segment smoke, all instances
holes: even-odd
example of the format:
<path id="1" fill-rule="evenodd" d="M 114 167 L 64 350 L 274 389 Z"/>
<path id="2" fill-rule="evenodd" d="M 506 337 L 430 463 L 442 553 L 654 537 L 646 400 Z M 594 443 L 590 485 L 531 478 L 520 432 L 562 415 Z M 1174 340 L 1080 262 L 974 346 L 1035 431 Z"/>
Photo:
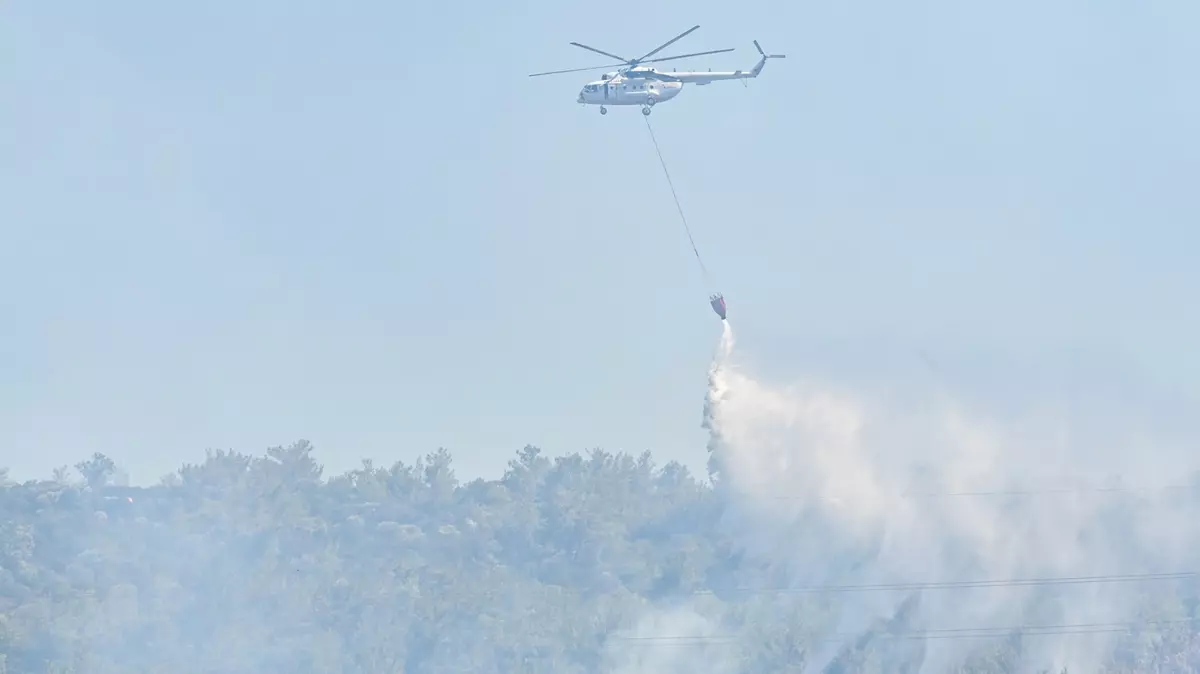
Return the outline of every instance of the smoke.
<path id="1" fill-rule="evenodd" d="M 842 671 L 842 659 L 873 636 L 881 621 L 902 632 L 1052 624 L 1058 633 L 1022 638 L 1014 671 L 1096 671 L 1111 651 L 1119 634 L 1062 634 L 1066 625 L 1135 622 L 1151 597 L 1174 591 L 1170 583 L 1130 582 L 1036 583 L 964 588 L 912 587 L 911 583 L 1104 576 L 1186 571 L 1195 568 L 1200 541 L 1200 506 L 1188 491 L 1161 488 L 1180 484 L 1196 466 L 1183 441 L 1155 431 L 1155 411 L 1108 405 L 1080 408 L 1082 396 L 1040 396 L 1035 375 L 1013 367 L 1006 380 L 1027 396 L 1021 404 L 987 404 L 986 396 L 959 394 L 947 382 L 901 386 L 837 385 L 835 376 L 807 376 L 787 385 L 771 385 L 751 375 L 738 361 L 731 327 L 727 321 L 710 373 L 704 425 L 709 430 L 710 473 L 726 504 L 724 526 L 744 553 L 739 584 L 766 595 L 801 586 L 909 584 L 893 591 L 838 591 L 827 596 L 835 611 L 828 647 L 808 654 L 809 671 Z M 920 642 L 921 648 L 888 655 L 883 671 L 945 671 L 1004 643 L 1001 639 L 936 638 Z"/>
<path id="2" fill-rule="evenodd" d="M 709 672 L 713 674 L 736 674 L 739 670 L 727 657 L 728 653 L 721 630 L 721 626 L 705 616 L 703 602 L 699 602 L 693 607 L 649 608 L 631 630 L 614 633 L 608 644 L 608 656 L 614 664 L 611 674 L 691 674 L 695 672 Z M 662 635 L 670 635 L 671 641 L 666 643 L 661 641 Z M 715 610 L 710 605 L 707 612 L 711 613 Z"/>

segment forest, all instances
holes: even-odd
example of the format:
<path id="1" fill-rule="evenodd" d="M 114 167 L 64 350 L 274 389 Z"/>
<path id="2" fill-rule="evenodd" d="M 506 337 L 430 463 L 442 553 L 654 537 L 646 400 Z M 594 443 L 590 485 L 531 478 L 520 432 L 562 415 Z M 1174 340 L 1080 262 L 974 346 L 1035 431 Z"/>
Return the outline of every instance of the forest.
<path id="1" fill-rule="evenodd" d="M 683 672 L 754 673 L 820 671 L 835 673 L 1049 671 L 1064 650 L 1081 646 L 1096 655 L 1095 672 L 1200 672 L 1200 644 L 1195 627 L 1200 587 L 1187 573 L 1137 584 L 1125 621 L 1078 625 L 1054 616 L 1075 590 L 1048 582 L 1034 588 L 993 587 L 998 596 L 1021 590 L 1021 615 L 1044 618 L 1039 629 L 1021 629 L 1024 619 L 993 626 L 930 623 L 931 594 L 960 592 L 949 586 L 805 587 L 801 572 L 766 549 L 745 545 L 719 474 L 698 477 L 676 462 L 658 466 L 650 455 L 613 454 L 600 450 L 551 458 L 533 446 L 518 451 L 500 479 L 459 481 L 445 449 L 386 467 L 364 460 L 360 469 L 327 476 L 306 441 L 252 455 L 215 450 L 148 487 L 120 486 L 115 461 L 99 453 L 42 480 L 19 483 L 4 477 L 0 500 L 0 674 L 123 674 L 165 672 L 216 674 L 518 672 L 553 674 Z M 855 551 L 830 543 L 821 523 L 798 517 L 775 544 L 804 546 L 812 558 L 840 556 L 824 568 L 855 567 Z M 1118 530 L 1138 502 L 1129 499 L 1104 515 Z M 846 612 L 869 596 L 876 609 L 856 618 Z"/>

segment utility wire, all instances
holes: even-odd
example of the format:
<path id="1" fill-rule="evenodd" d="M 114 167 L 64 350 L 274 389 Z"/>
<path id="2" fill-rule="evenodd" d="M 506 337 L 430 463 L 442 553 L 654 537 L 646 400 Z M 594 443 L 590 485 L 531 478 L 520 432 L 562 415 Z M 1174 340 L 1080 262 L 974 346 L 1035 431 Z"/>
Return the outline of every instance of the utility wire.
<path id="1" fill-rule="evenodd" d="M 1105 493 L 1149 493 L 1173 491 L 1196 491 L 1200 485 L 1192 484 L 1176 484 L 1142 487 L 1072 487 L 1060 488 L 962 491 L 942 492 L 902 492 L 893 495 L 897 498 L 908 499 L 943 498 L 994 497 L 1017 497 Z M 792 495 L 763 495 L 755 497 L 770 500 L 787 501 L 804 500 L 811 500 L 811 497 Z M 827 499 L 841 498 L 831 494 Z"/>
<path id="2" fill-rule="evenodd" d="M 872 634 L 868 630 L 858 633 L 838 633 L 815 638 L 801 638 L 808 642 L 844 643 L 848 639 L 863 638 L 897 640 L 947 639 L 951 640 L 981 638 L 1041 636 L 1088 635 L 1127 632 L 1141 628 L 1196 624 L 1200 618 L 1127 622 L 1000 626 L 990 627 L 949 628 L 883 632 Z M 688 636 L 684 634 L 634 637 L 613 636 L 611 640 L 624 642 L 630 645 L 663 646 L 737 645 L 747 638 L 731 635 Z"/>
<path id="3" fill-rule="evenodd" d="M 832 593 L 960 589 L 1065 585 L 1098 584 L 1184 580 L 1200 577 L 1200 571 L 1136 574 L 998 579 L 870 584 L 824 585 L 732 588 L 697 591 L 694 595 L 710 595 L 720 593 Z"/>

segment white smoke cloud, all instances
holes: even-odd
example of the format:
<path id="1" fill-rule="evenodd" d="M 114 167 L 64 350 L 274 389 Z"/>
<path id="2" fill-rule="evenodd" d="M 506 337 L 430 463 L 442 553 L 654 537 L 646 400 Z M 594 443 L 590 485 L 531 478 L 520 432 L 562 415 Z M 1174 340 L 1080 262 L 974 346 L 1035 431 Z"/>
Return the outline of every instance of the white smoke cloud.
<path id="1" fill-rule="evenodd" d="M 633 628 L 610 635 L 608 657 L 617 665 L 609 671 L 613 674 L 694 674 L 701 671 L 716 674 L 734 674 L 738 671 L 728 657 L 728 645 L 725 641 L 720 624 L 704 615 L 704 601 L 699 601 L 692 607 L 678 606 L 663 608 L 650 607 Z M 708 613 L 715 612 L 710 604 Z M 663 635 L 669 635 L 666 642 Z"/>
<path id="2" fill-rule="evenodd" d="M 1028 404 L 998 411 L 930 387 L 905 389 L 900 396 L 862 386 L 852 390 L 828 379 L 807 378 L 779 387 L 754 378 L 737 362 L 732 331 L 727 322 L 712 369 L 705 410 L 714 479 L 728 501 L 725 524 L 751 558 L 785 570 L 789 585 L 861 584 L 1139 574 L 1190 570 L 1200 548 L 1200 504 L 1186 492 L 1166 490 L 1098 491 L 1110 476 L 1122 476 L 1130 487 L 1178 484 L 1198 467 L 1185 446 L 1156 435 L 1139 410 L 1105 408 L 1104 415 L 1068 417 L 1066 407 L 1040 398 L 1030 385 Z M 1145 583 L 1084 583 L 1075 585 L 923 590 L 917 611 L 920 629 L 1056 624 L 1119 623 L 1133 621 L 1145 592 L 1164 589 Z M 1025 667 L 1095 671 L 1114 635 L 1045 635 L 1025 639 Z M 859 633 L 873 620 L 890 617 L 913 590 L 891 592 L 849 592 L 837 596 L 837 632 Z M 996 640 L 942 639 L 926 643 L 923 671 L 940 672 Z M 842 645 L 834 642 L 827 653 L 813 654 L 811 671 L 835 657 Z"/>

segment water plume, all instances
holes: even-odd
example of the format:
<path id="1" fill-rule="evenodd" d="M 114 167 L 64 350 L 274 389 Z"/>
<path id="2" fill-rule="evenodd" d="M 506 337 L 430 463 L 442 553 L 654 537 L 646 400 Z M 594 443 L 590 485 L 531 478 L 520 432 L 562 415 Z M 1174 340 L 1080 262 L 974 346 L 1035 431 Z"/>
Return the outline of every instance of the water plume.
<path id="1" fill-rule="evenodd" d="M 1000 413 L 945 388 L 852 388 L 831 377 L 803 377 L 787 385 L 767 384 L 738 363 L 732 327 L 727 323 L 711 366 L 704 410 L 711 477 L 725 504 L 723 527 L 738 543 L 746 570 L 739 579 L 765 593 L 815 586 L 896 585 L 892 590 L 826 592 L 836 611 L 828 633 L 842 635 L 808 659 L 815 668 L 845 672 L 850 655 L 901 623 L 907 631 L 1036 625 L 1063 626 L 1134 621 L 1154 593 L 1171 589 L 1167 582 L 1114 582 L 1112 575 L 1182 571 L 1200 567 L 1200 501 L 1166 488 L 1197 467 L 1185 444 L 1152 432 L 1154 410 L 1123 409 L 1121 414 L 1076 414 L 1070 434 L 1063 432 L 1065 413 L 1028 386 L 1029 403 Z M 1120 635 L 1112 633 L 1063 634 L 1063 629 L 1018 640 L 1019 670 L 1096 671 Z M 999 639 L 930 638 L 897 662 L 895 652 L 884 671 L 945 671 L 1004 643 Z M 1030 584 L 1003 582 L 985 587 L 947 587 L 944 582 L 983 579 L 1047 581 Z M 1136 476 L 1149 490 L 1124 489 L 1102 479 L 1114 475 Z M 1094 577 L 1074 584 L 1052 581 L 1069 577 Z"/>

